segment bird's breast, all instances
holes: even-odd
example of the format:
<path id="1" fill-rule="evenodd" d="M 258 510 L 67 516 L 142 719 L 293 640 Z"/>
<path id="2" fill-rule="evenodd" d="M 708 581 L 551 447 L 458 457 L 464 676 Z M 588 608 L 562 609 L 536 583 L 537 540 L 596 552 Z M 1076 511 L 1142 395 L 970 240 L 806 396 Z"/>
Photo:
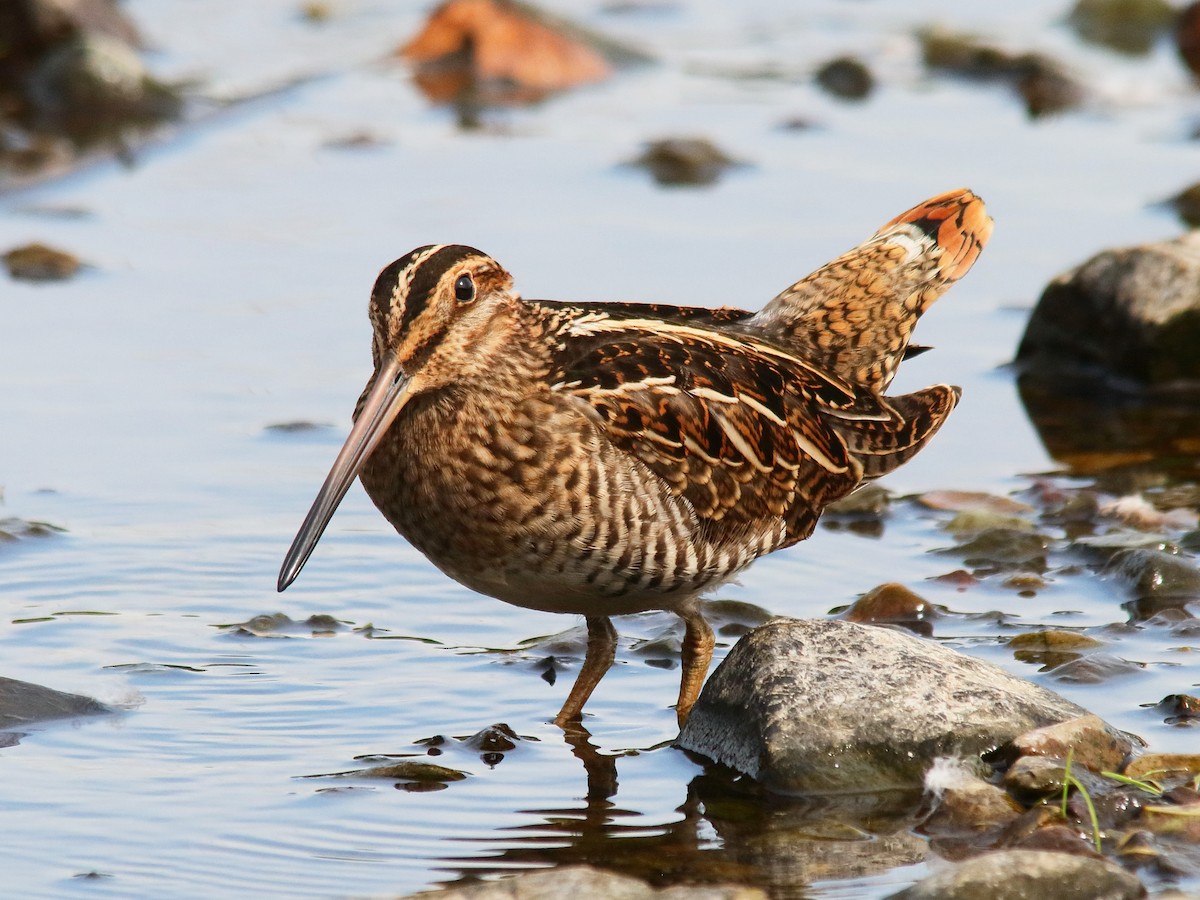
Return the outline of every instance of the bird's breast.
<path id="1" fill-rule="evenodd" d="M 551 611 L 615 615 L 688 603 L 700 590 L 732 575 L 764 550 L 759 546 L 713 546 L 688 504 L 631 455 L 612 446 L 587 414 L 568 400 L 548 391 L 492 405 L 483 398 L 419 398 L 403 411 L 362 471 L 361 479 L 372 500 L 397 531 L 449 576 L 473 589 L 520 606 Z"/>

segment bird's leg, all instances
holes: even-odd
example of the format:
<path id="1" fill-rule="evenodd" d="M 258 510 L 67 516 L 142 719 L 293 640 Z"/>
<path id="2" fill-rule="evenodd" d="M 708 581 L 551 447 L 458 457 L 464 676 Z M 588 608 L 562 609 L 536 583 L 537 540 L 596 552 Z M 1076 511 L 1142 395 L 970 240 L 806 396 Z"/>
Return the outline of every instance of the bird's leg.
<path id="1" fill-rule="evenodd" d="M 560 727 L 581 719 L 583 707 L 597 685 L 613 663 L 616 651 L 617 633 L 608 617 L 588 617 L 586 621 L 588 630 L 588 643 L 584 662 L 567 699 L 553 722 Z"/>
<path id="2" fill-rule="evenodd" d="M 680 694 L 676 707 L 679 728 L 683 727 L 703 685 L 712 656 L 715 641 L 712 630 L 698 609 L 678 613 L 685 623 L 686 629 L 682 647 L 682 670 Z"/>

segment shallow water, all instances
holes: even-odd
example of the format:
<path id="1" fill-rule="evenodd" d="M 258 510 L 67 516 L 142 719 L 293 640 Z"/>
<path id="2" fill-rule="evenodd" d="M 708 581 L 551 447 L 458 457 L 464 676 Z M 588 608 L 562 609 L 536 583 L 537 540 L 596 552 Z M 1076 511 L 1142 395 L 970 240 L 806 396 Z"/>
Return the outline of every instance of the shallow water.
<path id="1" fill-rule="evenodd" d="M 370 364 L 366 296 L 378 268 L 420 243 L 461 242 L 483 247 L 510 268 L 526 296 L 755 306 L 926 195 L 968 184 L 988 201 L 997 232 L 978 265 L 923 322 L 917 340 L 938 349 L 905 365 L 897 390 L 948 380 L 965 386 L 965 400 L 930 448 L 886 483 L 895 494 L 949 487 L 1008 494 L 1058 466 L 1044 451 L 1006 370 L 1031 305 L 1047 279 L 1103 248 L 1173 236 L 1182 226 L 1156 203 L 1194 180 L 1197 95 L 1167 46 L 1136 60 L 1083 46 L 1059 23 L 1067 10 L 1031 1 L 986 10 L 949 3 L 756 2 L 735 7 L 712 0 L 618 14 L 573 1 L 563 11 L 651 50 L 661 63 L 530 109 L 493 112 L 480 132 L 458 131 L 451 113 L 430 107 L 386 53 L 418 26 L 421 5 L 347 0 L 324 25 L 304 23 L 293 2 L 135 0 L 125 5 L 156 48 L 150 63 L 164 77 L 204 77 L 209 95 L 234 98 L 305 80 L 157 141 L 128 166 L 102 162 L 58 182 L 0 197 L 0 248 L 38 239 L 79 253 L 93 268 L 67 284 L 0 283 L 0 471 L 5 515 L 62 525 L 66 533 L 0 545 L 3 674 L 101 698 L 126 710 L 113 718 L 38 725 L 1 754 L 5 885 L 16 896 L 385 896 L 486 871 L 584 859 L 648 872 L 678 859 L 669 881 L 695 874 L 763 883 L 780 896 L 883 897 L 927 871 L 920 839 L 845 831 L 810 844 L 815 863 L 785 849 L 786 812 L 759 813 L 740 831 L 719 783 L 672 748 L 678 672 L 638 642 L 664 637 L 673 619 L 653 614 L 619 620 L 620 660 L 587 707 L 594 751 L 569 746 L 549 722 L 568 690 L 582 647 L 577 630 L 564 649 L 523 643 L 580 623 L 506 606 L 452 584 L 395 536 L 356 487 L 301 577 L 283 597 L 273 591 L 280 560 L 340 443 Z M 823 527 L 808 543 L 761 561 L 718 595 L 789 616 L 823 615 L 883 581 L 900 581 L 961 615 L 936 623 L 934 636 L 1050 686 L 1166 752 L 1195 749 L 1195 730 L 1170 726 L 1143 704 L 1200 687 L 1195 642 L 1158 623 L 1128 629 L 1123 588 L 1091 575 L 1056 577 L 1032 599 L 987 583 L 960 592 L 933 579 L 961 562 L 929 551 L 952 544 L 933 516 L 900 504 L 878 538 Z M 924 74 L 912 30 L 938 21 L 1020 49 L 1041 49 L 1070 63 L 1094 92 L 1084 110 L 1032 123 L 1006 89 Z M 1098 685 L 1064 683 L 1013 656 L 1000 639 L 1039 624 L 1103 630 L 1110 653 L 1144 665 Z M 398 790 L 390 780 L 304 778 L 362 768 L 362 755 L 426 753 L 422 738 L 467 736 L 501 721 L 526 738 L 499 759 L 451 739 L 435 761 L 470 773 L 439 791 Z M 651 138 L 700 133 L 747 163 L 707 189 L 662 189 L 626 162 Z M 880 87 L 864 104 L 825 96 L 808 76 L 825 59 L 851 50 L 873 67 Z M 345 624 L 333 634 L 256 637 L 219 627 L 273 612 L 331 615 Z M 328 143 L 365 130 L 380 143 L 349 150 Z M 542 676 L 549 652 L 564 658 L 554 685 Z M 288 432 L 268 427 L 296 420 L 324 427 Z M 797 132 L 779 126 L 798 115 L 817 127 Z"/>

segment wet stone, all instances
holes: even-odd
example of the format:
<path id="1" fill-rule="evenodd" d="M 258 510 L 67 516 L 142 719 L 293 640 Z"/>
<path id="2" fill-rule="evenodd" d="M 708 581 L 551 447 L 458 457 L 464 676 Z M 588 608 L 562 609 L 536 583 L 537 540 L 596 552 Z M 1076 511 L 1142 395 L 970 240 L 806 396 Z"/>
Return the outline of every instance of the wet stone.
<path id="1" fill-rule="evenodd" d="M 752 776 L 773 791 L 807 793 L 919 789 L 935 758 L 945 756 L 976 757 L 1036 727 L 1081 716 L 1087 712 L 1063 698 L 982 661 L 900 631 L 837 620 L 774 620 L 743 637 L 711 676 L 680 735 L 677 745 Z"/>
<path id="2" fill-rule="evenodd" d="M 964 537 L 999 528 L 1021 531 L 1034 531 L 1034 524 L 1028 520 L 1017 516 L 1006 514 L 983 508 L 960 511 L 940 527 L 957 537 Z"/>
<path id="3" fill-rule="evenodd" d="M 821 521 L 831 518 L 881 518 L 885 516 L 890 506 L 890 493 L 883 487 L 875 483 L 868 483 L 845 497 L 827 506 Z"/>
<path id="4" fill-rule="evenodd" d="M 1144 55 L 1150 52 L 1159 38 L 1170 31 L 1175 21 L 1176 13 L 1172 5 L 1164 0 L 1078 0 L 1068 19 L 1069 23 L 1082 40 L 1130 55 Z"/>
<path id="5" fill-rule="evenodd" d="M 816 81 L 825 91 L 836 97 L 847 100 L 861 100 L 866 98 L 874 88 L 874 79 L 868 67 L 856 58 L 847 56 L 831 60 L 820 67 L 815 74 Z"/>
<path id="6" fill-rule="evenodd" d="M 727 169 L 741 164 L 704 138 L 677 137 L 655 141 L 649 144 L 641 155 L 632 161 L 630 165 L 646 169 L 658 184 L 664 186 L 704 186 L 714 184 Z"/>
<path id="7" fill-rule="evenodd" d="M 926 787 L 936 804 L 922 824 L 922 832 L 933 835 L 973 834 L 1003 825 L 1016 818 L 1023 809 L 1003 790 L 972 773 L 956 761 L 938 760 L 926 776 Z"/>
<path id="8" fill-rule="evenodd" d="M 1063 524 L 1094 523 L 1099 514 L 1099 499 L 1094 491 L 1078 491 L 1062 498 L 1060 502 L 1048 506 L 1045 510 L 1043 515 L 1047 520 Z"/>
<path id="9" fill-rule="evenodd" d="M 1082 87 L 1056 62 L 1039 54 L 1027 54 L 1021 57 L 1026 71 L 1014 82 L 1017 92 L 1024 102 L 1027 112 L 1031 118 L 1039 118 L 1074 109 L 1082 105 L 1084 94 Z"/>
<path id="10" fill-rule="evenodd" d="M 1109 725 L 1097 716 L 1090 714 L 1085 716 L 1034 729 L 1015 738 L 1010 745 L 1013 752 L 1022 757 L 1054 757 L 1065 760 L 1071 752 L 1074 766 L 1083 766 L 1094 771 L 1118 771 L 1134 747 L 1133 739 Z"/>
<path id="11" fill-rule="evenodd" d="M 42 125 L 68 134 L 85 142 L 121 131 L 123 125 L 135 123 L 149 123 L 171 118 L 178 114 L 181 102 L 174 91 L 151 78 L 134 48 L 122 41 L 101 34 L 84 34 L 59 46 L 45 56 L 29 77 L 27 93 Z"/>
<path id="12" fill-rule="evenodd" d="M 1079 828 L 1063 824 L 1055 823 L 1046 825 L 1034 831 L 1017 844 L 1012 845 L 1012 849 L 1026 850 L 1086 856 L 1095 859 L 1101 858 L 1096 854 L 1094 846 Z"/>
<path id="13" fill-rule="evenodd" d="M 970 540 L 941 552 L 959 554 L 967 565 L 985 567 L 1001 565 L 1010 567 L 1016 565 L 1044 570 L 1046 564 L 1045 557 L 1052 541 L 1047 536 L 1009 527 L 994 527 L 981 532 Z"/>
<path id="14" fill-rule="evenodd" d="M 1005 587 L 1016 591 L 1023 597 L 1034 597 L 1038 591 L 1046 587 L 1046 582 L 1041 576 L 1030 573 L 1019 573 L 1008 577 L 1001 583 Z"/>
<path id="15" fill-rule="evenodd" d="M 1028 900 L 1032 898 L 1054 898 L 1058 900 L 1134 900 L 1145 896 L 1146 890 L 1137 878 L 1112 862 L 1073 854 L 1028 850 L 1006 850 L 982 855 L 928 877 L 905 890 L 890 896 L 887 900 Z"/>
<path id="16" fill-rule="evenodd" d="M 1023 756 L 1015 761 L 1006 772 L 1003 781 L 1005 788 L 1014 795 L 1030 803 L 1055 794 L 1061 794 L 1066 773 L 1065 763 L 1062 759 L 1039 756 Z"/>
<path id="17" fill-rule="evenodd" d="M 1009 641 L 1008 645 L 1013 651 L 1014 658 L 1022 662 L 1041 665 L 1044 671 L 1050 671 L 1082 658 L 1085 651 L 1090 651 L 1105 644 L 1094 638 L 1076 632 L 1049 630 L 1040 630 L 1018 635 Z"/>
<path id="18" fill-rule="evenodd" d="M 333 14 L 333 10 L 329 3 L 318 0 L 310 0 L 301 5 L 300 10 L 300 16 L 306 21 L 315 24 L 322 24 L 330 19 Z"/>
<path id="19" fill-rule="evenodd" d="M 1109 831 L 1123 827 L 1138 817 L 1146 804 L 1157 799 L 1153 794 L 1135 787 L 1120 787 L 1098 795 L 1088 794 L 1102 830 Z M 1071 796 L 1068 808 L 1080 823 L 1089 822 L 1091 814 L 1082 795 L 1076 793 Z"/>
<path id="20" fill-rule="evenodd" d="M 937 617 L 945 611 L 926 600 L 905 586 L 897 583 L 888 583 L 879 586 L 866 593 L 840 613 L 840 617 L 848 621 L 871 624 L 876 623 L 899 624 L 925 635 L 933 633 L 929 620 Z"/>
<path id="21" fill-rule="evenodd" d="M 1200 75 L 1200 2 L 1194 2 L 1185 6 L 1179 14 L 1176 26 L 1176 45 L 1181 59 L 1194 75 Z"/>
<path id="22" fill-rule="evenodd" d="M 1172 723 L 1185 720 L 1200 719 L 1200 698 L 1185 694 L 1172 694 L 1166 696 L 1156 704 L 1153 704 L 1154 708 L 1166 717 L 1165 721 Z"/>
<path id="23" fill-rule="evenodd" d="M 1160 551 L 1147 549 L 1121 550 L 1113 556 L 1105 572 L 1126 584 L 1139 596 L 1165 596 L 1200 597 L 1200 571 L 1192 560 L 1186 559 Z"/>
<path id="24" fill-rule="evenodd" d="M 266 425 L 265 431 L 281 434 L 302 434 L 323 431 L 333 427 L 326 423 L 317 423 L 304 420 L 297 420 Z"/>
<path id="25" fill-rule="evenodd" d="M 1131 623 L 1148 623 L 1152 621 L 1162 621 L 1164 617 L 1192 616 L 1188 610 L 1189 606 L 1195 603 L 1196 598 L 1189 596 L 1159 596 L 1139 597 L 1120 605 L 1128 613 Z"/>
<path id="26" fill-rule="evenodd" d="M 39 721 L 111 713 L 112 709 L 96 700 L 85 696 L 63 692 L 32 683 L 0 676 L 0 729 L 24 725 Z"/>
<path id="27" fill-rule="evenodd" d="M 15 280 L 38 281 L 57 281 L 66 280 L 77 274 L 81 267 L 79 259 L 70 253 L 39 243 L 32 243 L 6 251 L 2 257 L 10 276 Z"/>
<path id="28" fill-rule="evenodd" d="M 1200 182 L 1190 186 L 1167 200 L 1166 205 L 1174 210 L 1184 225 L 1190 228 L 1200 227 Z"/>
<path id="29" fill-rule="evenodd" d="M 411 895 L 422 900 L 557 900 L 561 898 L 577 898 L 591 900 L 766 900 L 767 895 L 758 889 L 736 885 L 684 885 L 663 889 L 659 889 L 635 877 L 584 865 L 571 865 L 520 874 L 498 880 L 477 882 Z"/>
<path id="30" fill-rule="evenodd" d="M 66 529 L 46 522 L 25 520 L 14 517 L 0 518 L 0 542 L 7 542 L 34 537 L 48 537 L 57 534 L 65 533 Z"/>
<path id="31" fill-rule="evenodd" d="M 736 638 L 772 619 L 772 613 L 762 607 L 743 601 L 727 599 L 715 599 L 704 604 L 704 615 L 715 633 L 723 637 Z"/>
<path id="32" fill-rule="evenodd" d="M 468 737 L 462 739 L 464 746 L 474 749 L 482 753 L 507 752 L 514 750 L 522 738 L 507 724 L 499 723 L 485 728 Z"/>
<path id="33" fill-rule="evenodd" d="M 1185 777 L 1190 778 L 1200 775 L 1200 754 L 1146 753 L 1132 760 L 1125 768 L 1122 774 L 1140 781 L 1151 780 L 1160 784 L 1169 778 Z"/>
<path id="34" fill-rule="evenodd" d="M 296 621 L 286 614 L 279 612 L 271 614 L 260 614 L 242 623 L 226 624 L 218 626 L 224 633 L 256 637 L 285 637 L 304 636 L 321 637 L 330 636 L 344 629 L 346 625 L 335 617 L 325 614 L 313 614 L 303 621 Z"/>
<path id="35" fill-rule="evenodd" d="M 1095 653 L 1065 663 L 1054 668 L 1051 675 L 1056 681 L 1073 684 L 1101 684 L 1117 678 L 1125 677 L 1142 671 L 1145 667 L 1144 663 L 1125 659 L 1116 655 L 1104 653 Z"/>
<path id="36" fill-rule="evenodd" d="M 428 783 L 445 783 L 465 780 L 467 773 L 447 767 L 415 760 L 400 760 L 394 762 L 338 774 L 342 776 L 351 776 L 392 779 Z"/>
<path id="37" fill-rule="evenodd" d="M 1200 803 L 1176 806 L 1168 805 L 1146 806 L 1143 810 L 1138 822 L 1141 827 L 1154 834 L 1173 837 L 1192 843 L 1200 843 Z"/>
<path id="38" fill-rule="evenodd" d="M 1180 548 L 1165 539 L 1160 535 L 1150 534 L 1123 529 L 1119 529 L 1102 534 L 1079 537 L 1072 542 L 1072 548 L 1105 562 L 1109 561 L 1121 550 L 1145 550 L 1160 551 L 1172 556 L 1176 555 Z"/>
<path id="39" fill-rule="evenodd" d="M 1093 649 L 1104 645 L 1104 642 L 1088 635 L 1073 631 L 1050 629 L 1043 629 L 1016 635 L 1008 641 L 1008 646 L 1013 649 L 1034 650 L 1078 650 Z"/>
<path id="40" fill-rule="evenodd" d="M 962 569 L 959 569 L 937 576 L 933 580 L 940 583 L 952 585 L 957 591 L 964 591 L 968 588 L 979 583 L 979 578 L 971 573 Z"/>
<path id="41" fill-rule="evenodd" d="M 932 29 L 920 34 L 924 64 L 932 70 L 945 72 L 971 79 L 1007 84 L 1021 98 L 1030 117 L 1036 118 L 1078 107 L 1084 98 L 1084 90 L 1058 63 L 1038 53 L 1014 54 L 986 44 L 971 36 L 949 32 L 939 29 Z"/>
<path id="42" fill-rule="evenodd" d="M 1028 322 L 1016 356 L 1026 371 L 1096 370 L 1154 386 L 1178 380 L 1200 380 L 1200 356 L 1193 351 L 1200 342 L 1200 234 L 1190 233 L 1174 240 L 1104 251 L 1047 284 Z"/>

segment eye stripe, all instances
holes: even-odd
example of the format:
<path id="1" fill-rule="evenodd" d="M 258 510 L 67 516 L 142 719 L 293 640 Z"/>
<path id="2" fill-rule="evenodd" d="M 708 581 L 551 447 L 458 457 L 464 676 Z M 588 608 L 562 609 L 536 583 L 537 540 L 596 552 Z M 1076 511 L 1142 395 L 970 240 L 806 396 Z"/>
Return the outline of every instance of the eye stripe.
<path id="1" fill-rule="evenodd" d="M 404 308 L 400 324 L 401 331 L 407 330 L 419 314 L 426 308 L 430 296 L 448 269 L 465 259 L 484 256 L 478 249 L 461 245 L 451 245 L 439 246 L 435 245 L 430 248 L 427 256 L 413 260 L 407 287 L 404 297 Z"/>

